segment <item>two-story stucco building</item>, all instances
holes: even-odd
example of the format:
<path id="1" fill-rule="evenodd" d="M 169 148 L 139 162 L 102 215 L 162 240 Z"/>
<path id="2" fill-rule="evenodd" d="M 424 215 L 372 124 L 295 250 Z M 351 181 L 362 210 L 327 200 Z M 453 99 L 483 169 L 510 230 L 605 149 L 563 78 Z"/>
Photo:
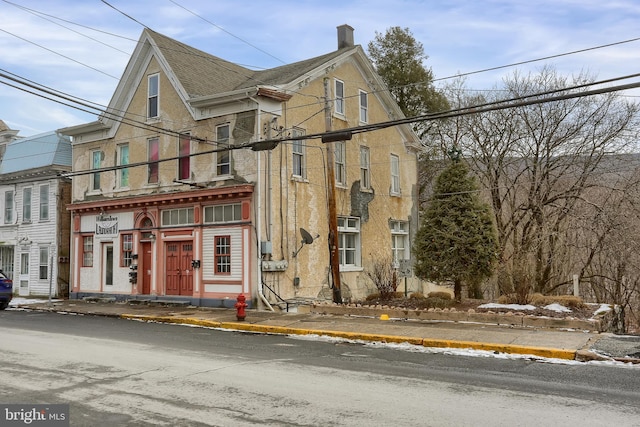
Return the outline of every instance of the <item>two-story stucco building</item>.
<path id="1" fill-rule="evenodd" d="M 343 298 L 362 297 L 376 289 L 368 274 L 374 263 L 383 261 L 404 268 L 410 261 L 410 237 L 417 229 L 417 138 L 407 124 L 354 134 L 351 140 L 332 142 L 334 176 L 329 176 L 327 145 L 317 136 L 328 129 L 339 130 L 401 118 L 402 114 L 361 48 L 353 43 L 353 28 L 346 25 L 338 27 L 338 50 L 325 55 L 267 70 L 256 71 L 228 62 L 145 28 L 106 111 L 97 121 L 60 130 L 72 138 L 73 155 L 72 230 L 72 296 L 109 295 L 119 298 L 180 299 L 204 306 L 232 305 L 241 292 L 253 303 L 271 305 L 283 299 L 331 297 L 332 280 L 328 242 L 330 203 L 333 199 L 337 220 L 340 281 Z M 420 282 L 409 276 L 401 284 L 417 290 Z M 335 179 L 335 197 L 329 198 L 329 179 Z"/>
<path id="2" fill-rule="evenodd" d="M 49 296 L 54 297 L 67 296 L 69 285 L 70 214 L 66 207 L 71 199 L 71 180 L 60 175 L 71 171 L 71 139 L 53 131 L 25 138 L 17 137 L 18 132 L 10 129 L 0 120 L 0 207 L 2 214 L 0 225 L 0 267 L 13 282 L 15 293 L 21 296 Z"/>

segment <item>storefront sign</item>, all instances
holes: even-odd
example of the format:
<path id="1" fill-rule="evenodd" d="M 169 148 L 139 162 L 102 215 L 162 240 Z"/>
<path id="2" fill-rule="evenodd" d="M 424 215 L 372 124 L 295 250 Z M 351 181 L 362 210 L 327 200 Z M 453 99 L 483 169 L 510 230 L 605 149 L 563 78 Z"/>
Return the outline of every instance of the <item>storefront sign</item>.
<path id="1" fill-rule="evenodd" d="M 100 215 L 96 217 L 96 226 L 95 235 L 99 237 L 116 237 L 118 234 L 118 218 L 116 217 Z"/>

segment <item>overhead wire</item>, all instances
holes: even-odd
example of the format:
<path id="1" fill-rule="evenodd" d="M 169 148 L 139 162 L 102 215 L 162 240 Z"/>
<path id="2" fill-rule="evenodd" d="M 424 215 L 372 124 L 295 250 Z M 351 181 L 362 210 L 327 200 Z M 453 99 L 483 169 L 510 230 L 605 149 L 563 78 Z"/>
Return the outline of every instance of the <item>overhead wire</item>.
<path id="1" fill-rule="evenodd" d="M 188 12 L 229 35 L 252 47 L 257 50 L 282 63 L 285 64 L 287 63 L 279 58 L 278 58 L 266 51 L 243 39 L 228 31 L 224 28 L 218 25 L 196 13 L 173 0 L 169 0 L 170 2 Z"/>
<path id="2" fill-rule="evenodd" d="M 323 139 L 332 140 L 336 137 L 350 138 L 351 135 L 384 129 L 391 127 L 415 122 L 437 120 L 512 108 L 591 96 L 640 87 L 640 82 L 560 95 L 548 96 L 561 91 L 573 90 L 574 87 L 553 90 L 514 98 L 515 102 L 510 102 L 506 100 L 488 103 L 477 106 L 469 106 L 450 110 L 443 112 L 426 114 L 408 118 L 399 119 L 347 128 L 336 131 L 329 131 L 295 136 L 291 135 L 281 138 L 273 138 L 247 142 L 218 149 L 195 153 L 191 153 L 188 157 L 194 157 L 218 152 L 260 147 L 271 143 L 276 144 L 286 141 L 296 141 L 310 139 Z M 186 156 L 176 156 L 149 162 L 140 162 L 135 164 L 114 166 L 103 168 L 72 172 L 63 174 L 65 176 L 75 176 L 115 170 L 131 167 L 176 160 Z M 629 77 L 604 80 L 605 82 Z M 574 88 L 582 88 L 586 85 L 578 85 Z"/>
<path id="3" fill-rule="evenodd" d="M 520 62 L 485 69 L 466 73 L 458 74 L 453 76 L 435 79 L 430 81 L 436 81 L 479 73 L 499 69 L 511 67 L 523 64 L 530 63 L 553 58 L 599 49 L 612 46 L 628 43 L 639 40 L 640 38 L 635 38 L 626 40 L 602 45 L 573 51 Z M 279 59 L 239 37 L 225 30 L 203 17 L 179 4 L 173 0 L 169 0 L 175 5 L 182 8 L 195 16 L 216 27 L 221 29 L 230 35 L 258 50 L 276 59 Z M 103 3 L 145 28 L 150 28 L 130 15 L 117 8 L 106 1 L 102 0 Z M 7 0 L 2 0 L 6 3 L 34 13 L 43 13 L 17 5 Z M 424 84 L 430 82 L 418 82 L 396 87 L 399 88 L 408 86 Z M 380 91 L 389 91 L 391 88 L 385 88 Z M 91 67 L 74 60 L 84 66 Z M 84 26 L 87 28 L 94 30 L 93 28 Z M 118 36 L 112 33 L 106 33 L 108 34 Z M 315 103 L 306 105 L 315 105 L 317 102 Z M 376 93 L 378 90 L 369 93 Z M 72 23 L 79 26 L 81 24 Z M 352 98 L 350 97 L 346 97 L 343 99 Z M 28 40 L 20 38 L 28 42 Z"/>
<path id="4" fill-rule="evenodd" d="M 475 71 L 473 72 L 460 74 L 453 76 L 447 78 L 458 77 L 464 75 L 474 74 L 487 71 L 514 66 L 526 63 L 534 62 L 538 61 L 582 52 L 617 45 L 634 41 L 640 40 L 640 38 L 636 38 L 619 42 L 583 49 L 565 53 L 556 55 L 549 56 L 532 60 L 524 61 L 512 64 L 489 68 L 484 70 Z M 102 0 L 103 3 L 117 11 L 145 28 L 149 28 L 144 24 L 137 20 L 131 16 L 118 9 L 106 1 Z M 209 23 L 215 26 L 216 25 L 202 17 L 190 11 L 179 4 L 172 0 L 169 0 L 177 6 L 182 8 L 199 17 Z M 6 32 L 28 42 L 34 44 L 47 50 L 51 51 L 51 50 L 29 41 L 21 37 L 15 35 L 11 33 Z M 261 50 L 240 38 L 226 31 L 224 31 L 242 41 L 259 50 Z M 94 69 L 94 68 L 87 65 L 74 60 L 65 56 L 65 58 L 69 59 L 80 64 L 88 67 Z M 302 122 L 303 123 L 319 113 L 315 113 L 310 117 Z M 178 132 L 172 131 L 165 129 L 162 130 L 172 132 L 175 134 L 181 134 Z M 16 5 L 6 0 L 2 0 L 6 3 L 13 5 Z M 144 126 L 148 126 L 144 123 L 140 122 Z M 440 78 L 442 79 L 435 79 L 436 80 L 442 80 L 446 78 Z M 307 105 L 314 105 L 318 103 L 317 103 Z M 384 91 L 389 90 L 385 88 Z M 56 52 L 52 51 L 52 52 L 57 54 Z M 62 105 L 68 105 L 67 103 Z M 416 84 L 421 84 L 419 83 L 413 83 Z M 101 72 L 100 70 L 95 70 Z"/>
<path id="5" fill-rule="evenodd" d="M 79 35 L 80 35 L 100 44 L 127 55 L 130 53 L 108 44 L 104 42 L 93 37 L 87 35 L 68 27 L 57 22 L 52 19 L 47 18 L 48 15 L 20 5 L 10 2 L 6 0 L 2 0 L 6 3 L 16 7 L 25 11 L 29 13 L 53 24 L 59 26 Z"/>
<path id="6" fill-rule="evenodd" d="M 39 15 L 47 16 L 54 19 L 81 27 L 86 29 L 119 38 L 127 40 L 134 42 L 136 42 L 139 40 L 102 30 L 82 24 L 65 19 L 58 16 L 53 15 L 40 11 L 22 6 L 7 0 L 1 0 L 4 2 L 18 8 L 31 12 L 35 13 Z"/>
<path id="7" fill-rule="evenodd" d="M 55 51 L 35 42 L 22 37 L 9 31 L 0 28 L 0 31 L 26 42 L 45 50 L 49 52 L 62 57 L 75 63 L 93 70 L 111 78 L 118 80 L 119 78 L 101 70 L 81 62 L 74 59 L 68 56 Z"/>

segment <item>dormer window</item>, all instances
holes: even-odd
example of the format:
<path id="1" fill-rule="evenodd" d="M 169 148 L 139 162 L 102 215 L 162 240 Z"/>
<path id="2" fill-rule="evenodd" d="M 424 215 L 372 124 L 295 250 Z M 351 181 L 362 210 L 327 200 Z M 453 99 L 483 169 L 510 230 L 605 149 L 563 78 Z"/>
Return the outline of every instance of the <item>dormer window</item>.
<path id="1" fill-rule="evenodd" d="M 149 75 L 148 80 L 148 118 L 155 118 L 159 116 L 159 74 Z"/>

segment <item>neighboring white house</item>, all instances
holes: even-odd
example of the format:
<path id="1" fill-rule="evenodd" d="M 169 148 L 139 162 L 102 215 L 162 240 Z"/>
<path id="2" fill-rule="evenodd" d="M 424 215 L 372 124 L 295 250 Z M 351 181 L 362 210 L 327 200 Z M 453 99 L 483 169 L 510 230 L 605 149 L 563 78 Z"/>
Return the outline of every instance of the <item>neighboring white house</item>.
<path id="1" fill-rule="evenodd" d="M 0 205 L 2 216 L 0 223 L 0 267 L 14 283 L 14 293 L 24 296 L 64 296 L 68 295 L 69 269 L 70 215 L 66 208 L 70 200 L 71 182 L 59 175 L 71 169 L 71 147 L 69 138 L 52 131 L 31 137 L 19 138 L 16 131 L 10 129 L 0 120 L 0 141 L 2 157 L 0 161 Z"/>

